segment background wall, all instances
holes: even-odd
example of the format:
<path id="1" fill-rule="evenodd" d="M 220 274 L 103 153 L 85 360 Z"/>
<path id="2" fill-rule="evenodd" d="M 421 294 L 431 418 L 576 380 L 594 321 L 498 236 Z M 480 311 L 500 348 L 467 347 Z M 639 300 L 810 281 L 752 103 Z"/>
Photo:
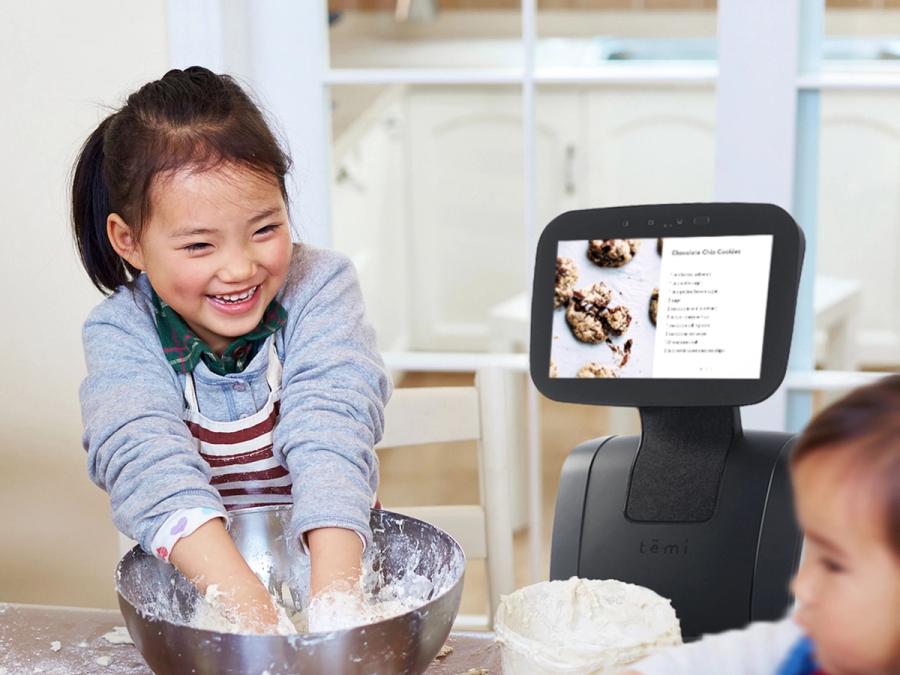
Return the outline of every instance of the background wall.
<path id="1" fill-rule="evenodd" d="M 43 0 L 36 2 L 4 2 L 0 28 L 0 89 L 3 99 L 0 180 L 5 235 L 0 253 L 3 328 L 0 332 L 0 352 L 3 356 L 0 398 L 0 601 L 115 607 L 112 571 L 117 557 L 115 534 L 110 522 L 106 495 L 88 480 L 80 440 L 81 424 L 77 390 L 85 371 L 79 330 L 88 312 L 103 297 L 91 285 L 80 266 L 70 235 L 68 182 L 70 170 L 82 142 L 109 112 L 104 106 L 118 107 L 133 89 L 164 74 L 168 62 L 165 0 L 123 3 L 112 0 L 66 3 Z"/>

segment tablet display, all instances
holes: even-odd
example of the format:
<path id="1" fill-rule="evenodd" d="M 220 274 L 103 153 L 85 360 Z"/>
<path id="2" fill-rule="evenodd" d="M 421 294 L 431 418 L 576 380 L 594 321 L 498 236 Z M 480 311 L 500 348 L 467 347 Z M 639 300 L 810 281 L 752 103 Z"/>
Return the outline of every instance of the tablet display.
<path id="1" fill-rule="evenodd" d="M 760 374 L 773 235 L 755 235 L 578 240 L 559 241 L 557 246 L 550 376 L 562 378 L 619 377 L 623 378 L 758 379 Z"/>
<path id="2" fill-rule="evenodd" d="M 531 314 L 530 375 L 539 391 L 553 400 L 623 406 L 670 406 L 749 405 L 770 396 L 782 382 L 787 367 L 804 247 L 803 233 L 787 212 L 772 204 L 722 203 L 691 203 L 602 208 L 563 212 L 542 231 L 536 254 Z"/>

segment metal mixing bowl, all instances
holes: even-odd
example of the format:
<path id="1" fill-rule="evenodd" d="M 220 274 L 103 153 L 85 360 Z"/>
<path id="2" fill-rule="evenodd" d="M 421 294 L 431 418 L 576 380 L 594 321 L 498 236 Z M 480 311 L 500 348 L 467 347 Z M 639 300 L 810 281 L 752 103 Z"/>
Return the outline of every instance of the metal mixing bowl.
<path id="1" fill-rule="evenodd" d="M 287 636 L 220 633 L 187 626 L 200 593 L 171 566 L 135 547 L 122 558 L 117 569 L 117 587 L 120 608 L 134 643 L 155 673 L 236 674 L 378 674 L 423 673 L 444 644 L 458 611 L 462 591 L 465 560 L 461 547 L 451 536 L 426 522 L 390 512 L 372 510 L 371 523 L 374 536 L 374 568 L 382 585 L 414 573 L 434 583 L 421 584 L 422 605 L 410 612 L 373 624 L 326 633 Z M 308 563 L 304 555 L 289 555 L 284 535 L 291 507 L 270 506 L 232 512 L 231 534 L 239 550 L 270 591 L 289 608 L 302 609 L 308 593 Z"/>

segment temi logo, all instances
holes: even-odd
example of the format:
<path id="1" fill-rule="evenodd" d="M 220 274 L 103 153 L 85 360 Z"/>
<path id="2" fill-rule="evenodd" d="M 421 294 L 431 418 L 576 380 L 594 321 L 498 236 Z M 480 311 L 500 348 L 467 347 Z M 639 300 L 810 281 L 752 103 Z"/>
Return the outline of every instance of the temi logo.
<path id="1" fill-rule="evenodd" d="M 657 538 L 653 538 L 648 541 L 641 540 L 639 544 L 639 553 L 645 555 L 687 555 L 689 540 L 685 539 L 679 543 L 663 543 Z"/>

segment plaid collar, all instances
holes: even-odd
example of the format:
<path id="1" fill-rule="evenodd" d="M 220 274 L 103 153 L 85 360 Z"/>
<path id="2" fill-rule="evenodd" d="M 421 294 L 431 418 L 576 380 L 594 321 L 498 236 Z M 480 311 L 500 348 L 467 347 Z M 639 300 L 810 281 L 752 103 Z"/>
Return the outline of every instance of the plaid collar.
<path id="1" fill-rule="evenodd" d="M 255 355 L 267 337 L 283 327 L 287 318 L 287 311 L 273 298 L 256 328 L 231 342 L 220 357 L 203 341 L 195 333 L 175 311 L 161 300 L 151 287 L 152 299 L 155 311 L 158 334 L 166 359 L 177 373 L 191 373 L 202 358 L 211 371 L 219 375 L 242 372 Z"/>

